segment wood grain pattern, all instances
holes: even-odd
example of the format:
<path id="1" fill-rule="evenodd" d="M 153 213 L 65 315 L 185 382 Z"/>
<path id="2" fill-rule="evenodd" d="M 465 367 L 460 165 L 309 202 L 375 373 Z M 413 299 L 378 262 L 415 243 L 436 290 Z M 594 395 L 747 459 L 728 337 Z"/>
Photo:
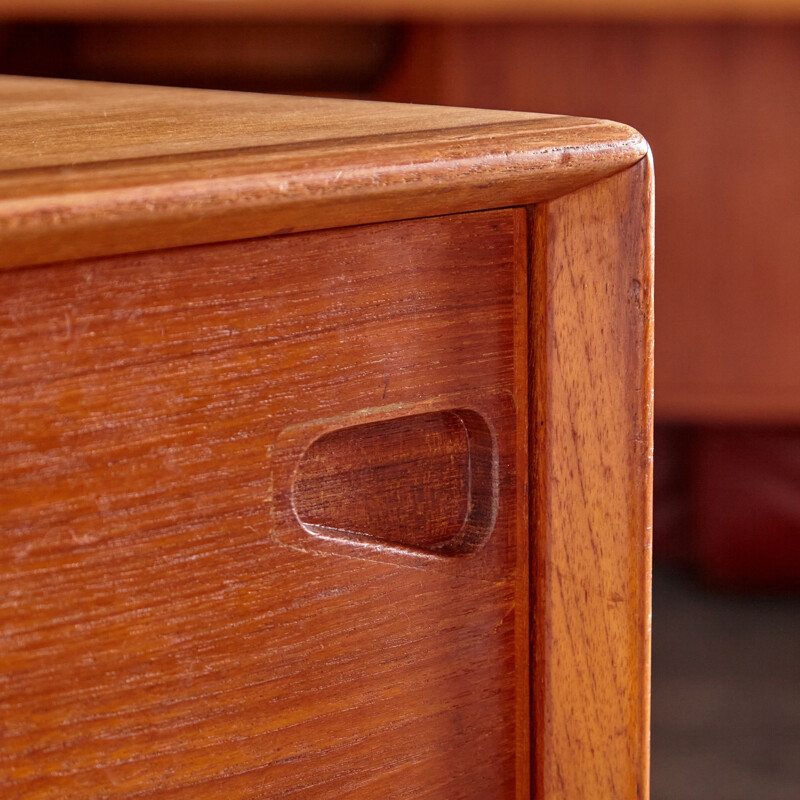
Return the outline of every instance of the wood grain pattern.
<path id="1" fill-rule="evenodd" d="M 96 169 L 109 168 L 109 162 L 123 168 L 127 161 L 190 155 L 194 157 L 218 152 L 230 158 L 238 149 L 279 147 L 294 152 L 302 152 L 304 146 L 368 135 L 390 137 L 402 133 L 451 130 L 477 125 L 552 119 L 552 115 L 531 115 L 512 112 L 394 105 L 276 95 L 267 97 L 251 93 L 223 92 L 4 76 L 0 82 L 4 144 L 1 166 L 4 172 L 94 165 Z M 16 174 L 4 178 L 7 193 L 12 193 Z"/>
<path id="2" fill-rule="evenodd" d="M 649 159 L 626 172 L 535 210 L 531 328 L 533 390 L 532 453 L 534 567 L 534 796 L 547 799 L 640 798 L 648 797 L 649 709 L 650 545 L 652 474 L 652 299 L 652 176 Z"/>
<path id="3" fill-rule="evenodd" d="M 141 250 L 524 204 L 550 199 L 630 166 L 642 157 L 647 146 L 640 135 L 624 125 L 599 121 L 534 115 L 335 101 L 8 78 L 0 82 L 0 121 L 8 137 L 0 174 L 0 267 L 126 252 L 134 241 Z"/>
<path id="4" fill-rule="evenodd" d="M 323 435 L 312 443 L 300 461 L 293 481 L 292 503 L 299 522 L 312 533 L 355 541 L 373 541 L 459 557 L 483 547 L 494 527 L 497 510 L 497 457 L 493 436 L 484 419 L 473 412 L 461 410 L 414 415 L 339 429 Z"/>
<path id="5" fill-rule="evenodd" d="M 417 798 L 523 798 L 528 796 L 526 401 L 526 213 L 508 210 L 6 271 L 0 275 L 0 337 L 4 354 L 0 376 L 0 508 L 0 584 L 0 793 L 5 798 Z M 463 407 L 473 409 L 493 428 L 498 461 L 498 519 L 482 550 L 456 559 L 339 542 L 337 551 L 320 548 L 291 513 L 291 476 L 301 454 L 322 431 Z"/>
<path id="6" fill-rule="evenodd" d="M 0 512 L 0 580 L 8 590 L 0 599 L 0 792 L 5 797 L 309 798 L 529 799 L 646 798 L 649 683 L 649 526 L 652 383 L 652 178 L 645 140 L 624 126 L 578 119 L 320 103 L 234 96 L 226 119 L 213 114 L 214 95 L 190 93 L 187 116 L 178 108 L 185 94 L 119 88 L 135 109 L 115 112 L 105 132 L 99 115 L 117 102 L 109 87 L 10 81 L 7 91 L 39 93 L 39 107 L 5 114 L 31 132 L 61 103 L 41 146 L 14 133 L 16 167 L 1 174 L 4 270 L 0 274 Z M 521 203 L 525 206 L 333 230 L 321 227 Z M 426 475 L 422 499 L 402 508 L 414 481 L 400 468 L 410 459 Z M 131 254 L 167 243 L 223 239 L 258 233 L 271 237 Z M 117 251 L 126 255 L 44 264 L 67 254 Z M 126 138 L 119 133 L 145 108 L 153 114 Z M 96 143 L 81 165 L 73 137 Z M 466 441 L 452 435 L 453 416 L 464 422 Z M 228 141 L 240 119 L 242 148 Z M 310 231 L 277 236 L 283 225 Z M 363 508 L 345 506 L 358 491 Z"/>
<path id="7" fill-rule="evenodd" d="M 206 0 L 175 0 L 168 4 L 152 0 L 117 0 L 113 4 L 103 0 L 0 0 L 0 18 L 23 19 L 55 18 L 60 19 L 143 19 L 275 19 L 297 18 L 338 19 L 493 19 L 513 17 L 519 19 L 574 19 L 715 20 L 783 20 L 800 18 L 800 3 L 796 0 L 648 0 L 493 0 L 437 0 L 431 3 L 420 0 L 288 0 Z"/>

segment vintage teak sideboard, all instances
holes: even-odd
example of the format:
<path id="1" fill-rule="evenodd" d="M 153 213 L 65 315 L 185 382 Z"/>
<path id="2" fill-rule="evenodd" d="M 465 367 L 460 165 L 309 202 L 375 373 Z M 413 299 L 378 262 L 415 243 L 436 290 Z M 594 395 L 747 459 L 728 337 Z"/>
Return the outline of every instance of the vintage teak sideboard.
<path id="1" fill-rule="evenodd" d="M 648 794 L 652 340 L 652 171 L 646 142 L 624 124 L 569 117 L 13 78 L 0 79 L 0 766 L 2 798 L 287 798 L 368 800 L 632 800 Z"/>

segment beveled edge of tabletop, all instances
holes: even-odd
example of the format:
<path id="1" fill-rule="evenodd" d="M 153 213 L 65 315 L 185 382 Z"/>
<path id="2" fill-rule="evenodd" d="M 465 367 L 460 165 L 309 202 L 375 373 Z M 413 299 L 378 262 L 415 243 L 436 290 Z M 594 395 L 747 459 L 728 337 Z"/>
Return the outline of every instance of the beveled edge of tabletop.
<path id="1" fill-rule="evenodd" d="M 648 144 L 636 130 L 615 122 L 562 116 L 361 101 L 306 98 L 30 78 L 0 77 L 0 269 L 90 257 L 542 202 L 563 195 L 629 167 L 648 155 Z"/>

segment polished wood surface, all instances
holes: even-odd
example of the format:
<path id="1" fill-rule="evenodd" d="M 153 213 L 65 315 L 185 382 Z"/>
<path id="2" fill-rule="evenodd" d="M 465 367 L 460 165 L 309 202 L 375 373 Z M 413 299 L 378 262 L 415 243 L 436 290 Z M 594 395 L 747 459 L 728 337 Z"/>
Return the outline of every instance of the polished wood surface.
<path id="1" fill-rule="evenodd" d="M 800 127 L 800 27 L 747 26 L 547 25 L 452 25 L 422 29 L 404 75 L 399 75 L 389 94 L 397 99 L 520 109 L 555 110 L 626 120 L 646 135 L 657 157 L 659 180 L 659 311 L 657 416 L 664 421 L 701 423 L 748 422 L 796 424 L 800 417 L 800 321 L 796 306 L 800 291 L 800 271 L 796 268 L 800 229 L 794 222 L 800 215 L 800 157 L 786 145 L 787 132 Z"/>
<path id="2" fill-rule="evenodd" d="M 552 198 L 632 165 L 644 155 L 647 146 L 640 135 L 626 126 L 602 121 L 534 115 L 279 97 L 6 78 L 0 82 L 0 123 L 9 134 L 0 174 L 0 267 L 123 252 L 136 240 L 139 250 L 513 205 Z"/>
<path id="3" fill-rule="evenodd" d="M 152 0 L 120 0 L 110 3 L 105 0 L 0 0 L 0 18 L 21 19 L 53 18 L 60 19 L 140 19 L 144 17 L 159 19 L 242 19 L 330 18 L 361 19 L 494 19 L 511 17 L 526 19 L 574 19 L 607 20 L 611 19 L 678 20 L 775 20 L 800 18 L 800 2 L 795 0 L 618 0 L 465 0 L 307 0 L 175 0 L 168 4 Z"/>
<path id="4" fill-rule="evenodd" d="M 0 792 L 4 797 L 245 797 L 522 798 L 528 758 L 527 644 L 528 640 L 526 460 L 525 258 L 524 211 L 500 211 L 5 272 L 0 280 L 2 464 L 2 628 Z M 294 474 L 304 451 L 321 434 L 468 408 L 494 430 L 495 488 L 472 498 L 477 514 L 492 520 L 470 555 L 432 555 L 411 542 L 403 549 L 348 540 L 332 544 L 300 527 L 290 498 Z M 412 487 L 396 482 L 395 507 L 413 505 Z M 343 507 L 360 499 L 340 493 L 328 498 Z"/>
<path id="5" fill-rule="evenodd" d="M 652 174 L 645 141 L 627 126 L 572 118 L 515 115 L 233 96 L 226 116 L 215 113 L 218 95 L 102 87 L 93 105 L 91 85 L 22 81 L 42 94 L 38 113 L 18 103 L 31 137 L 16 136 L 17 167 L 2 172 L 5 268 L 0 274 L 0 338 L 6 356 L 0 374 L 0 562 L 7 591 L 0 599 L 0 756 L 3 797 L 78 797 L 465 798 L 642 799 L 648 795 L 649 588 L 652 371 Z M 251 114 L 267 122 L 277 102 L 288 110 L 262 148 Z M 104 131 L 103 110 L 114 110 L 115 95 L 131 104 Z M 242 149 L 227 141 L 244 104 Z M 76 165 L 78 138 L 95 144 Z M 191 129 L 208 125 L 208 151 Z M 164 242 L 199 244 L 163 250 Z"/>
<path id="6" fill-rule="evenodd" d="M 533 706 L 535 717 L 534 796 L 544 798 L 636 798 L 648 796 L 649 733 L 650 539 L 640 534 L 651 526 L 653 377 L 652 170 L 648 159 L 632 169 L 535 210 L 533 250 L 531 340 L 533 380 L 532 460 L 534 620 Z"/>
<path id="7" fill-rule="evenodd" d="M 1 165 L 4 171 L 22 172 L 59 167 L 90 166 L 120 183 L 124 175 L 109 170 L 124 168 L 129 161 L 221 153 L 229 157 L 251 148 L 281 148 L 289 157 L 326 144 L 331 148 L 342 141 L 369 136 L 386 137 L 386 146 L 391 147 L 397 134 L 455 131 L 472 126 L 531 121 L 541 118 L 558 130 L 565 122 L 547 115 L 410 105 L 384 105 L 329 99 L 315 99 L 230 92 L 180 90 L 154 86 L 122 86 L 112 83 L 48 80 L 4 75 L 0 81 L 0 118 L 5 136 Z M 16 175 L 4 176 L 4 193 L 14 192 Z"/>
<path id="8" fill-rule="evenodd" d="M 462 410 L 413 415 L 336 430 L 314 441 L 299 464 L 293 486 L 293 505 L 299 521 L 308 530 L 319 535 L 371 544 L 384 542 L 452 555 L 472 553 L 484 545 L 493 528 L 497 510 L 497 457 L 493 436 L 485 420 L 475 412 Z"/>

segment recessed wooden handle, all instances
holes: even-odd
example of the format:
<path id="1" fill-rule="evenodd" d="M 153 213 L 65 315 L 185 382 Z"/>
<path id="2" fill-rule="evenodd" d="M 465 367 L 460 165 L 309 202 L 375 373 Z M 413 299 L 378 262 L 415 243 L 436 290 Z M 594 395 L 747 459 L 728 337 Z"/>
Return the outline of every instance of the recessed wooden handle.
<path id="1" fill-rule="evenodd" d="M 493 438 L 483 417 L 470 410 L 449 410 L 403 417 L 349 427 L 324 434 L 308 447 L 296 472 L 293 489 L 293 507 L 300 524 L 311 534 L 357 541 L 370 544 L 399 546 L 444 555 L 465 554 L 479 549 L 491 534 L 496 514 L 496 459 Z"/>

